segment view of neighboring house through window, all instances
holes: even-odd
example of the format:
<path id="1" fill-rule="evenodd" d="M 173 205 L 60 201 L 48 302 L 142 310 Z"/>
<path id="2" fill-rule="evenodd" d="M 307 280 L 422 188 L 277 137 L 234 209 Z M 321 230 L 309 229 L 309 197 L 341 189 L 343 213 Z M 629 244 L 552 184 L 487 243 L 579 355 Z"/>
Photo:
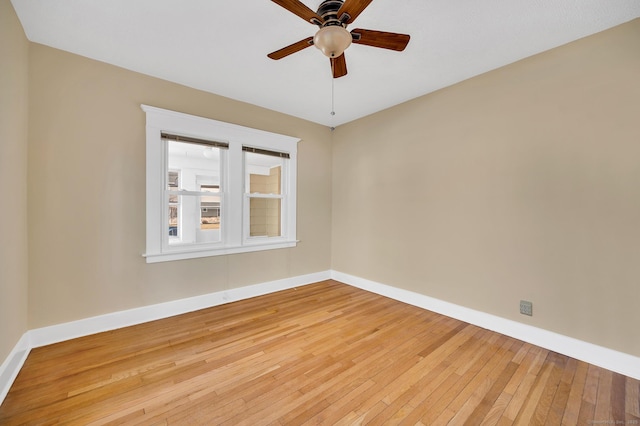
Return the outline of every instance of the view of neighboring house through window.
<path id="1" fill-rule="evenodd" d="M 169 235 L 170 239 L 178 237 L 179 215 L 180 207 L 176 193 L 169 192 L 168 198 L 169 210 Z M 179 185 L 179 171 L 173 170 L 168 171 L 167 190 L 170 191 L 178 191 Z"/>
<path id="2" fill-rule="evenodd" d="M 218 194 L 214 196 L 203 196 L 201 202 L 200 210 L 201 230 L 209 230 L 220 229 L 220 199 Z M 201 192 L 206 192 L 219 193 L 220 189 L 219 185 L 207 184 L 200 184 L 199 186 Z"/>

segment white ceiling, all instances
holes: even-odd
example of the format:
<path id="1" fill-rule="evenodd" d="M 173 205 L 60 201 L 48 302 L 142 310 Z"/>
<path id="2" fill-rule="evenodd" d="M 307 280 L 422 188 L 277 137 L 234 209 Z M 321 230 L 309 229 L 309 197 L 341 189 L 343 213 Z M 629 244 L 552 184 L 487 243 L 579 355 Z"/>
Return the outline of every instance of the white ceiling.
<path id="1" fill-rule="evenodd" d="M 313 46 L 278 61 L 267 58 L 268 53 L 314 34 L 317 28 L 269 0 L 11 0 L 29 40 L 132 70 L 330 126 L 342 124 L 535 54 L 640 17 L 640 0 L 374 0 L 348 29 L 362 28 L 411 34 L 411 41 L 403 53 L 353 44 L 346 52 L 348 75 L 334 81 L 335 113 L 332 117 L 332 82 L 329 61 Z M 309 8 L 316 10 L 321 0 L 302 0 Z"/>

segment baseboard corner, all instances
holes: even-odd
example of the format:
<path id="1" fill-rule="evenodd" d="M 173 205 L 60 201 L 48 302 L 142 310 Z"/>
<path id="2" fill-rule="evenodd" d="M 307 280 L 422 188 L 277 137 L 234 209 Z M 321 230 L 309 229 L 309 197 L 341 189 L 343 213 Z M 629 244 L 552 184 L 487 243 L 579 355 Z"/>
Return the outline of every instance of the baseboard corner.
<path id="1" fill-rule="evenodd" d="M 18 375 L 31 350 L 30 335 L 28 331 L 21 337 L 0 367 L 0 405 L 1 405 Z"/>

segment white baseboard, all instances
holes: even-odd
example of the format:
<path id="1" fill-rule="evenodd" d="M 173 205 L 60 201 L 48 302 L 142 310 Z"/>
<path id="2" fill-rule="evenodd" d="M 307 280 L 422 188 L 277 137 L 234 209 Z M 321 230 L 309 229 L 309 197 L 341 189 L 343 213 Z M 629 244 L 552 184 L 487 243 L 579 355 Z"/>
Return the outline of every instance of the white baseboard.
<path id="1" fill-rule="evenodd" d="M 337 271 L 331 271 L 331 279 L 418 307 L 438 313 L 536 345 L 544 348 L 636 379 L 640 379 L 640 358 L 635 356 L 617 351 L 546 330 L 464 307 L 410 291 L 401 289 Z"/>
<path id="2" fill-rule="evenodd" d="M 423 295 L 336 271 L 323 271 L 321 272 L 232 289 L 200 296 L 127 310 L 56 325 L 35 329 L 26 332 L 0 367 L 0 405 L 2 403 L 32 348 L 43 346 L 75 338 L 134 325 L 279 291 L 331 279 L 425 309 L 432 311 L 510 336 L 619 373 L 640 380 L 640 358 L 531 326 L 502 318 Z"/>
<path id="3" fill-rule="evenodd" d="M 19 372 L 31 349 L 80 337 L 143 323 L 253 297 L 310 284 L 330 279 L 331 274 L 329 270 L 315 273 L 242 287 L 230 289 L 218 292 L 122 311 L 31 330 L 24 334 L 9 356 L 0 367 L 0 405 L 2 403 Z"/>
<path id="4" fill-rule="evenodd" d="M 9 355 L 0 366 L 0 405 L 8 393 L 11 386 L 20 371 L 31 349 L 28 332 L 22 336 Z"/>
<path id="5" fill-rule="evenodd" d="M 130 326 L 177 315 L 266 294 L 330 279 L 330 270 L 322 272 L 299 276 L 242 287 L 230 289 L 218 292 L 122 311 L 51 326 L 35 329 L 29 331 L 32 348 L 43 346 L 88 335 Z"/>

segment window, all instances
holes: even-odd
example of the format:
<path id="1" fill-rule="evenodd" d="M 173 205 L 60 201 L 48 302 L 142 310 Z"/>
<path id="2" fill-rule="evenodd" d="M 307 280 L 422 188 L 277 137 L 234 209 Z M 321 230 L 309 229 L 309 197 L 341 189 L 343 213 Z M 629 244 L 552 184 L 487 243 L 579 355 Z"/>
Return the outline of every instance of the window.
<path id="1" fill-rule="evenodd" d="M 300 139 L 143 105 L 147 118 L 146 135 L 147 163 L 147 246 L 145 256 L 148 263 L 289 247 L 296 246 L 296 165 L 297 143 Z"/>

